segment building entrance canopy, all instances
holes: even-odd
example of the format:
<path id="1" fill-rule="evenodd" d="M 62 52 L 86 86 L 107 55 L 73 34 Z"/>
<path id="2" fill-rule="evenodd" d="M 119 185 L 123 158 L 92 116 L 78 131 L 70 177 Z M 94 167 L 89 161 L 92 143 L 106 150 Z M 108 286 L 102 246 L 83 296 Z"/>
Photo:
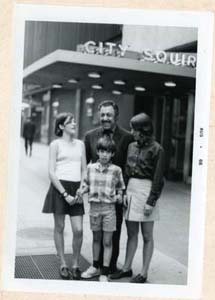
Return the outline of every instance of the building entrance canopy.
<path id="1" fill-rule="evenodd" d="M 66 89 L 75 89 L 79 88 L 89 90 L 94 85 L 99 85 L 106 91 L 120 90 L 122 93 L 129 94 L 139 93 L 133 89 L 137 85 L 145 88 L 144 93 L 151 95 L 161 95 L 167 93 L 170 89 L 163 84 L 166 82 L 173 82 L 177 85 L 170 90 L 177 94 L 181 94 L 195 89 L 195 83 L 196 69 L 184 66 L 177 66 L 169 64 L 156 63 L 136 60 L 123 57 L 123 58 L 82 53 L 73 51 L 63 50 L 57 50 L 38 60 L 26 68 L 24 70 L 23 80 L 25 84 L 33 85 L 37 85 L 39 89 L 56 87 L 56 83 Z M 100 78 L 90 78 L 87 74 L 94 72 L 101 74 Z M 115 79 L 125 81 L 125 85 L 118 85 L 114 84 Z M 25 95 L 31 94 L 33 90 L 25 91 Z M 76 78 L 77 83 L 70 82 Z"/>

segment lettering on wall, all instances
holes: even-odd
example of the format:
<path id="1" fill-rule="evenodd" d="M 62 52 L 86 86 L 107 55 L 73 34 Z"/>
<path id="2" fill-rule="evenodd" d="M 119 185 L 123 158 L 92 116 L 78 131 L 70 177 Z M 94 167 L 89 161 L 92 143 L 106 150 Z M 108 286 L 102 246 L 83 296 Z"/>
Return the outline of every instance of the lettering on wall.
<path id="1" fill-rule="evenodd" d="M 155 51 L 148 49 L 142 51 L 141 53 L 132 51 L 129 50 L 129 45 L 123 45 L 115 43 L 109 42 L 102 42 L 88 41 L 83 44 L 79 44 L 76 51 L 84 53 L 97 55 L 110 56 L 124 58 L 129 58 L 138 60 L 141 62 L 148 62 L 164 64 L 169 64 L 177 66 L 184 66 L 189 67 L 196 68 L 197 61 L 197 57 L 196 53 L 171 52 L 161 50 Z"/>
<path id="2" fill-rule="evenodd" d="M 124 56 L 126 51 L 128 50 L 129 46 L 123 46 L 120 44 L 113 43 L 109 42 L 99 42 L 97 43 L 93 41 L 88 41 L 85 43 L 77 46 L 77 51 L 84 52 L 82 53 L 95 54 L 109 56 L 113 56 L 122 57 Z"/>
<path id="3" fill-rule="evenodd" d="M 186 66 L 196 68 L 197 58 L 195 53 L 185 53 L 181 52 L 179 53 L 175 52 L 171 52 L 161 51 L 163 50 L 157 51 L 145 50 L 141 53 L 140 60 L 143 61 L 152 62 L 157 63 L 170 64 L 178 66 Z"/>

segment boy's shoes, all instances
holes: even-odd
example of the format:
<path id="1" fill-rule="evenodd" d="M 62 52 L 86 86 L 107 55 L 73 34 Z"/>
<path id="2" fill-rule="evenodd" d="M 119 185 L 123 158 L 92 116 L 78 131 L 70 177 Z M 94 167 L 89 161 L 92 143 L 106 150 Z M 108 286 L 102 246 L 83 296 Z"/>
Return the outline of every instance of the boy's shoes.
<path id="1" fill-rule="evenodd" d="M 108 282 L 109 281 L 107 276 L 105 275 L 100 275 L 99 277 L 99 281 L 102 282 Z"/>
<path id="2" fill-rule="evenodd" d="M 147 277 L 144 277 L 140 274 L 137 275 L 129 281 L 132 283 L 145 283 L 147 281 Z"/>
<path id="3" fill-rule="evenodd" d="M 119 271 L 110 275 L 110 279 L 118 279 L 126 277 L 131 277 L 133 273 L 132 270 L 125 271 L 121 270 L 119 270 Z"/>
<path id="4" fill-rule="evenodd" d="M 77 266 L 76 268 L 72 268 L 71 273 L 71 279 L 76 280 L 80 280 L 81 278 L 81 272 L 79 268 Z"/>
<path id="5" fill-rule="evenodd" d="M 82 273 L 81 276 L 82 278 L 87 279 L 95 277 L 100 275 L 100 269 L 93 267 L 95 266 L 90 266 L 87 270 Z"/>

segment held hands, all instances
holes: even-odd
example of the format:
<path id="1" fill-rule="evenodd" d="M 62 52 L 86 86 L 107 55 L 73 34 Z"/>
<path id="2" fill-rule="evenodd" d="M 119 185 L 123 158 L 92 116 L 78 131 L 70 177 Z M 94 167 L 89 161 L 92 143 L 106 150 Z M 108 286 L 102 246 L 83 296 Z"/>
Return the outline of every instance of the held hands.
<path id="1" fill-rule="evenodd" d="M 64 198 L 66 202 L 70 205 L 76 204 L 75 203 L 75 197 L 72 196 L 68 194 L 65 198 Z"/>
<path id="2" fill-rule="evenodd" d="M 150 216 L 153 210 L 153 206 L 146 204 L 144 206 L 144 215 L 146 216 Z"/>
<path id="3" fill-rule="evenodd" d="M 75 199 L 75 203 L 77 203 L 82 204 L 83 203 L 83 199 L 82 194 L 80 189 L 79 188 L 76 192 Z"/>
<path id="4" fill-rule="evenodd" d="M 126 209 L 128 206 L 128 198 L 126 194 L 123 196 L 123 205 Z"/>
<path id="5" fill-rule="evenodd" d="M 122 204 L 123 200 L 122 195 L 121 194 L 117 194 L 115 197 L 117 203 Z"/>

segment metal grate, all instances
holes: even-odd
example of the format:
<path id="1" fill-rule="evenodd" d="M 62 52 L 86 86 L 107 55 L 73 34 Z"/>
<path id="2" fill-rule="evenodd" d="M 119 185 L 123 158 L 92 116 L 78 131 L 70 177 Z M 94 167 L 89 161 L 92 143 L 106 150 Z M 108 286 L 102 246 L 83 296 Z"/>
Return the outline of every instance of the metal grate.
<path id="1" fill-rule="evenodd" d="M 15 264 L 15 278 L 32 279 L 41 279 L 43 278 L 37 267 L 33 262 L 32 258 L 29 256 L 24 256 L 22 257 L 16 257 Z"/>
<path id="2" fill-rule="evenodd" d="M 15 262 L 15 278 L 36 279 L 61 279 L 60 275 L 59 274 L 59 260 L 57 256 L 55 255 L 34 255 L 32 256 L 17 256 Z M 81 256 L 80 263 L 80 267 L 81 271 L 83 271 L 87 268 L 89 267 L 89 263 Z M 72 255 L 70 254 L 66 254 L 66 259 L 68 266 L 72 266 Z"/>

